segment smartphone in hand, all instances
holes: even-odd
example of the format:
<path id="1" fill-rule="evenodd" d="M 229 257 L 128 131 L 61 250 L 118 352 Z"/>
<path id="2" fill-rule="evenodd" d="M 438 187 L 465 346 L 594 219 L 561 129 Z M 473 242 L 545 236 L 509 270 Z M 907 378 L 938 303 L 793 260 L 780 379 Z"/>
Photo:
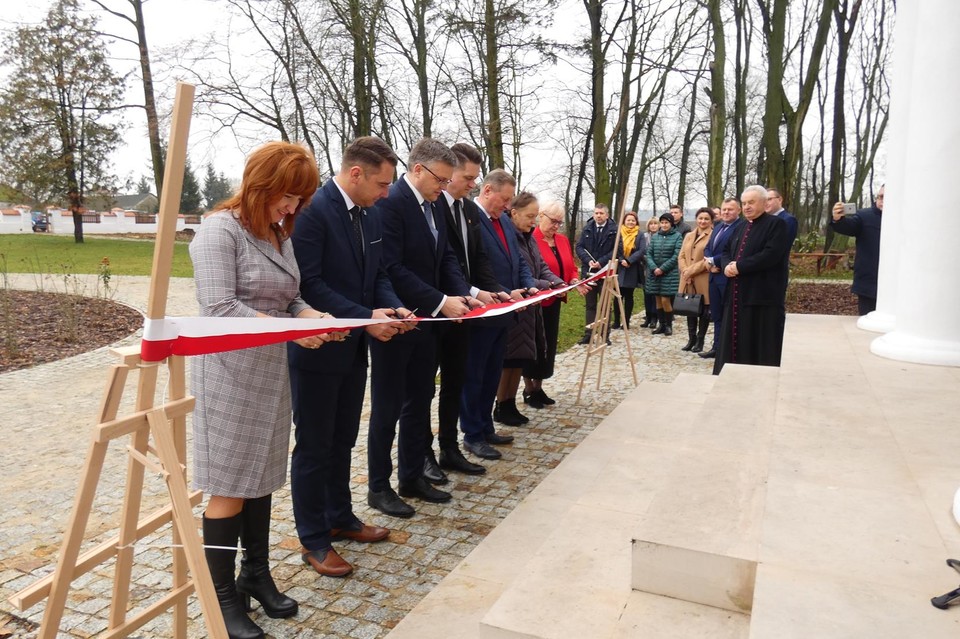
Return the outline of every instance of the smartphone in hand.
<path id="1" fill-rule="evenodd" d="M 848 215 L 852 215 L 856 213 L 856 205 L 853 203 L 843 203 L 843 212 L 844 216 Z"/>

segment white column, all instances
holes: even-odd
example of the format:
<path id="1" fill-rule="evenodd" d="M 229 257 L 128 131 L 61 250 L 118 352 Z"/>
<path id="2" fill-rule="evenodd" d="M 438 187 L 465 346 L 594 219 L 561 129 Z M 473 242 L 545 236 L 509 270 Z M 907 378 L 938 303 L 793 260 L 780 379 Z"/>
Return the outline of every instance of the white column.
<path id="1" fill-rule="evenodd" d="M 957 106 L 960 102 L 960 75 L 956 67 L 960 53 L 960 3 L 956 0 L 924 0 L 899 4 L 905 10 L 912 4 L 916 13 L 915 33 L 921 36 L 913 39 L 912 86 L 909 97 L 909 120 L 890 124 L 907 127 L 904 179 L 900 199 L 903 215 L 898 225 L 888 225 L 890 220 L 884 219 L 884 232 L 899 231 L 898 288 L 895 305 L 896 329 L 871 342 L 871 351 L 877 355 L 898 360 L 937 365 L 960 366 L 960 287 L 956 279 L 958 252 L 952 228 L 956 225 L 957 215 L 950 198 L 940 197 L 960 183 L 960 124 L 957 120 Z M 888 182 L 887 192 L 896 191 Z"/>
<path id="2" fill-rule="evenodd" d="M 860 318 L 856 324 L 863 330 L 884 333 L 891 331 L 895 328 L 901 242 L 905 221 L 908 217 L 908 207 L 915 207 L 915 203 L 908 203 L 904 189 L 907 147 L 910 125 L 914 59 L 917 42 L 917 23 L 918 9 L 916 0 L 898 4 L 894 34 L 894 50 L 891 74 L 890 127 L 887 151 L 885 205 L 883 210 L 876 310 Z"/>

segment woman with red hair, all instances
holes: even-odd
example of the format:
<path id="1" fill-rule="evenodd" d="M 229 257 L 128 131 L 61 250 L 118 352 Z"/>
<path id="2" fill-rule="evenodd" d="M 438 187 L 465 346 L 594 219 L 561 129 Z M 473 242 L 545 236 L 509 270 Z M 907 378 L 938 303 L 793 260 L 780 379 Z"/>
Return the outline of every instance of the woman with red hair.
<path id="1" fill-rule="evenodd" d="M 260 639 L 264 631 L 247 616 L 250 598 L 258 600 L 268 617 L 287 618 L 299 611 L 297 602 L 279 592 L 271 576 L 268 561 L 272 493 L 286 482 L 291 412 L 285 343 L 247 349 L 200 356 L 194 359 L 190 387 L 197 400 L 193 419 L 194 485 L 210 496 L 203 518 L 205 553 L 230 639 Z M 256 149 L 247 160 L 240 189 L 205 218 L 190 247 L 201 316 L 236 317 L 327 317 L 304 303 L 299 294 L 300 276 L 289 235 L 296 215 L 317 189 L 319 178 L 315 160 L 305 149 L 289 143 L 271 142 Z M 302 347 L 317 348 L 327 341 L 342 340 L 346 333 L 333 333 L 296 340 Z M 236 578 L 236 551 L 238 539 L 245 550 L 240 573 Z"/>

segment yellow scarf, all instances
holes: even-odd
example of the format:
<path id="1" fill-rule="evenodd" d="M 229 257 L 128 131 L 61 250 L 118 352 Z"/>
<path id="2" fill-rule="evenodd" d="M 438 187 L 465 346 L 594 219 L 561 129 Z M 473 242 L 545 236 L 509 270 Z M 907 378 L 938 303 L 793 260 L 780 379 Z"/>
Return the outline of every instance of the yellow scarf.
<path id="1" fill-rule="evenodd" d="M 623 253 L 626 257 L 632 253 L 635 246 L 636 239 L 639 233 L 640 229 L 639 225 L 630 228 L 623 226 L 620 227 L 622 243 L 623 245 Z"/>

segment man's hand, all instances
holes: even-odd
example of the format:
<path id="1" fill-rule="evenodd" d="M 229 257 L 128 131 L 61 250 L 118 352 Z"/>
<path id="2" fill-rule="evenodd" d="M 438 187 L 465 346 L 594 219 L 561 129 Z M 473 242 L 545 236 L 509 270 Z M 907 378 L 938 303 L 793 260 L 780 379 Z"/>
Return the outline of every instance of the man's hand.
<path id="1" fill-rule="evenodd" d="M 729 278 L 735 277 L 739 275 L 736 262 L 732 261 L 733 262 L 728 263 L 724 270 L 724 274 Z"/>
<path id="2" fill-rule="evenodd" d="M 486 291 L 479 291 L 476 296 L 476 299 L 480 301 L 484 305 L 492 304 L 496 303 L 500 301 L 499 297 L 493 293 Z"/>
<path id="3" fill-rule="evenodd" d="M 387 342 L 395 335 L 400 332 L 401 323 L 380 324 L 372 325 L 365 327 L 366 332 L 376 339 L 382 342 Z M 396 317 L 396 311 L 391 308 L 374 309 L 371 319 L 391 319 Z"/>
<path id="4" fill-rule="evenodd" d="M 470 309 L 464 298 L 453 296 L 447 296 L 446 300 L 440 309 L 440 313 L 446 317 L 452 319 L 457 319 L 468 313 Z"/>
<path id="5" fill-rule="evenodd" d="M 601 266 L 602 265 L 598 262 L 593 260 L 590 260 L 589 265 L 589 269 L 592 270 L 598 270 Z"/>
<path id="6" fill-rule="evenodd" d="M 416 329 L 418 321 L 412 321 L 413 317 L 415 317 L 414 313 L 404 307 L 400 307 L 396 309 L 396 317 L 399 319 L 411 318 L 411 321 L 398 322 L 399 329 L 399 333 L 402 334 Z"/>
<path id="7" fill-rule="evenodd" d="M 832 217 L 835 222 L 839 220 L 844 217 L 843 206 L 843 202 L 838 202 L 833 206 L 832 213 Z"/>
<path id="8" fill-rule="evenodd" d="M 474 309 L 483 307 L 485 304 L 480 299 L 470 296 L 464 298 L 468 305 L 471 310 Z"/>

